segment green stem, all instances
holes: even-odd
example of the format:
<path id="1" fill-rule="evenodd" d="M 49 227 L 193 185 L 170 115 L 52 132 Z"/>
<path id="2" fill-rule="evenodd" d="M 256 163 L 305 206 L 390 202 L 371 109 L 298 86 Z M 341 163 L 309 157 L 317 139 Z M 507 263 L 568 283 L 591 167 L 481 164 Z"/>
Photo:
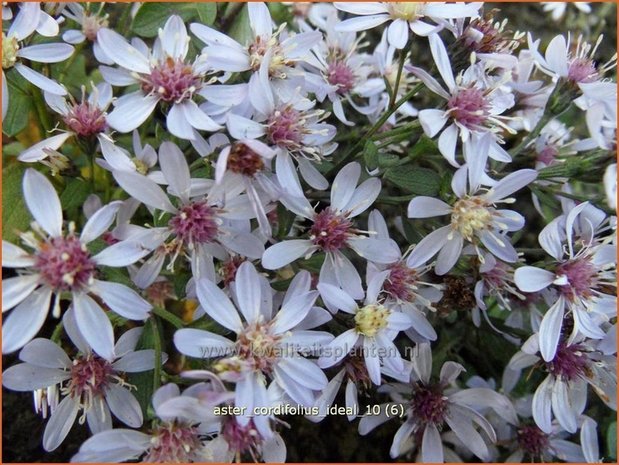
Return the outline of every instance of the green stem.
<path id="1" fill-rule="evenodd" d="M 37 87 L 32 86 L 32 96 L 36 111 L 39 117 L 39 123 L 42 130 L 44 134 L 49 132 L 52 128 L 52 123 L 45 103 L 43 99 L 41 91 L 36 88 Z"/>
<path id="2" fill-rule="evenodd" d="M 158 320 L 155 316 L 153 319 L 152 317 L 153 339 L 155 355 L 155 364 L 153 374 L 153 393 L 159 389 L 161 382 L 161 362 L 162 358 L 161 329 Z"/>
<path id="3" fill-rule="evenodd" d="M 395 105 L 400 85 L 401 77 L 406 58 L 407 53 L 406 48 L 400 51 L 400 57 L 398 69 L 395 83 L 391 97 L 390 101 L 389 108 L 391 108 Z"/>
<path id="4" fill-rule="evenodd" d="M 63 329 L 63 323 L 64 322 L 60 321 L 55 328 L 50 338 L 50 340 L 56 343 L 60 343 L 60 339 Z"/>
<path id="5" fill-rule="evenodd" d="M 545 113 L 535 127 L 521 142 L 511 153 L 512 158 L 514 158 L 518 155 L 533 141 L 538 137 L 542 130 L 546 125 L 553 117 L 551 114 Z"/>
<path id="6" fill-rule="evenodd" d="M 179 329 L 184 327 L 185 325 L 182 319 L 162 307 L 154 306 L 152 312 L 156 315 L 167 321 L 172 324 L 175 328 Z"/>

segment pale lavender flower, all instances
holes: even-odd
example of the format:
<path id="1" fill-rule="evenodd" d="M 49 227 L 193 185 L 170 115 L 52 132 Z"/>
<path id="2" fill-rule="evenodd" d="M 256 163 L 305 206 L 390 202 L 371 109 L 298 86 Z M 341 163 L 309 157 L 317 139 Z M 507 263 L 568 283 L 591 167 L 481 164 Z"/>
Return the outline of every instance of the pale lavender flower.
<path id="1" fill-rule="evenodd" d="M 76 320 L 81 332 L 95 352 L 105 358 L 113 358 L 113 330 L 110 320 L 99 304 L 89 294 L 97 295 L 110 309 L 124 317 L 133 320 L 145 320 L 152 306 L 130 288 L 122 284 L 97 280 L 98 266 L 123 267 L 135 262 L 149 252 L 136 243 L 129 241 L 123 241 L 107 247 L 93 256 L 86 246 L 105 233 L 111 225 L 120 206 L 121 202 L 113 202 L 99 209 L 86 223 L 80 235 L 76 235 L 74 223 L 70 223 L 64 232 L 61 203 L 53 186 L 41 173 L 29 168 L 24 175 L 23 185 L 25 201 L 36 222 L 32 224 L 33 232 L 21 233 L 22 240 L 33 252 L 28 252 L 11 243 L 3 241 L 3 267 L 15 268 L 19 275 L 2 281 L 3 312 L 13 309 L 11 314 L 3 320 L 3 353 L 12 352 L 22 347 L 35 336 L 42 326 L 48 314 L 53 294 L 52 313 L 57 319 L 60 315 L 60 300 L 69 292 L 76 314 Z"/>
<path id="2" fill-rule="evenodd" d="M 376 178 L 370 178 L 357 186 L 362 167 L 356 162 L 351 162 L 338 173 L 333 182 L 331 190 L 331 205 L 316 214 L 305 198 L 298 198 L 292 204 L 286 199 L 281 199 L 285 206 L 299 215 L 312 221 L 308 239 L 285 240 L 272 246 L 266 250 L 262 258 L 262 265 L 267 269 L 278 269 L 301 257 L 308 257 L 319 250 L 325 252 L 326 256 L 320 272 L 320 282 L 332 284 L 340 287 L 355 299 L 362 299 L 364 294 L 359 273 L 347 257 L 342 253 L 342 249 L 351 248 L 362 257 L 377 263 L 388 264 L 397 261 L 400 255 L 399 247 L 389 240 L 364 236 L 362 231 L 355 229 L 352 219 L 363 212 L 372 204 L 379 194 L 381 185 L 380 180 Z"/>
<path id="3" fill-rule="evenodd" d="M 132 136 L 133 150 L 134 156 L 128 151 L 116 145 L 109 138 L 104 138 L 100 140 L 101 153 L 104 159 L 97 159 L 96 162 L 105 169 L 111 171 L 126 171 L 136 173 L 147 176 L 159 184 L 167 184 L 164 177 L 160 171 L 152 171 L 157 164 L 158 158 L 157 151 L 149 144 L 142 145 L 138 131 L 134 130 Z"/>
<path id="4" fill-rule="evenodd" d="M 102 66 L 101 71 L 104 77 L 110 84 L 120 86 L 139 85 L 140 89 L 120 97 L 115 103 L 115 108 L 107 117 L 109 125 L 120 132 L 130 132 L 142 124 L 150 115 L 158 104 L 162 103 L 170 105 L 166 120 L 168 130 L 174 135 L 183 139 L 194 139 L 197 130 L 214 132 L 222 128 L 194 101 L 194 95 L 202 95 L 208 84 L 205 80 L 206 66 L 199 57 L 193 64 L 185 62 L 190 40 L 182 19 L 178 16 L 171 16 L 162 29 L 151 52 L 142 41 L 131 45 L 121 35 L 110 29 L 100 29 L 97 34 L 98 43 L 107 56 L 121 67 L 117 69 Z"/>
<path id="5" fill-rule="evenodd" d="M 213 257 L 225 259 L 227 249 L 250 258 L 259 258 L 265 250 L 262 242 L 243 227 L 254 216 L 251 204 L 246 196 L 229 194 L 224 203 L 214 198 L 209 192 L 213 182 L 205 179 L 191 179 L 189 167 L 184 155 L 176 145 L 170 142 L 164 142 L 159 149 L 159 160 L 169 194 L 178 199 L 177 205 L 172 203 L 167 193 L 153 180 L 136 172 L 128 171 L 112 171 L 119 185 L 134 198 L 144 203 L 151 208 L 170 214 L 167 226 L 148 228 L 129 225 L 124 232 L 117 231 L 117 235 L 132 240 L 140 241 L 146 247 L 156 252 L 143 265 L 135 277 L 136 284 L 143 289 L 152 284 L 160 272 L 167 257 L 171 257 L 168 267 L 171 271 L 178 256 L 184 256 L 191 264 L 194 277 L 215 277 Z"/>
<path id="6" fill-rule="evenodd" d="M 105 53 L 97 41 L 97 33 L 102 28 L 107 28 L 109 24 L 108 20 L 109 14 L 102 14 L 104 3 L 99 4 L 96 12 L 91 11 L 92 4 L 87 4 L 85 9 L 81 4 L 74 2 L 68 2 L 62 13 L 65 17 L 71 19 L 76 22 L 81 26 L 81 30 L 73 29 L 68 29 L 63 33 L 62 37 L 65 42 L 72 44 L 81 44 L 87 40 L 92 42 L 94 57 L 101 63 L 109 65 L 115 63 Z"/>
<path id="7" fill-rule="evenodd" d="M 349 354 L 361 352 L 361 356 L 364 360 L 368 375 L 372 382 L 377 385 L 381 385 L 381 366 L 385 367 L 392 372 L 401 373 L 404 368 L 404 362 L 397 347 L 393 341 L 401 331 L 406 330 L 412 326 L 414 322 L 413 318 L 407 314 L 387 308 L 378 297 L 388 272 L 383 272 L 376 275 L 368 284 L 367 292 L 362 306 L 358 305 L 354 298 L 338 287 L 325 283 L 318 283 L 318 289 L 324 302 L 332 312 L 339 310 L 354 316 L 350 322 L 354 327 L 343 332 L 324 348 L 323 353 L 318 361 L 318 365 L 323 368 L 328 368 L 336 364 Z"/>
<path id="8" fill-rule="evenodd" d="M 508 365 L 512 370 L 519 370 L 534 365 L 543 366 L 548 375 L 537 388 L 533 397 L 532 406 L 533 418 L 541 430 L 548 434 L 553 431 L 552 422 L 553 415 L 565 431 L 573 433 L 578 429 L 578 419 L 585 409 L 587 402 L 587 384 L 591 387 L 607 406 L 614 410 L 617 409 L 616 398 L 617 392 L 616 369 L 616 355 L 606 355 L 598 352 L 590 341 L 580 338 L 573 341 L 565 340 L 559 342 L 553 357 L 547 361 L 543 361 L 537 354 L 541 348 L 541 333 L 536 333 L 527 340 L 520 351 L 513 356 Z"/>
<path id="9" fill-rule="evenodd" d="M 425 218 L 450 214 L 452 224 L 437 229 L 425 237 L 415 248 L 408 257 L 409 263 L 430 258 L 440 250 L 437 260 L 435 272 L 440 275 L 447 273 L 456 263 L 461 253 L 465 241 L 473 245 L 478 255 L 483 259 L 480 244 L 498 258 L 509 263 L 514 263 L 519 258 L 505 233 L 520 230 L 524 225 L 524 218 L 519 214 L 511 210 L 494 208 L 499 203 L 512 203 L 514 200 L 508 196 L 532 182 L 538 176 L 535 170 L 522 169 L 509 174 L 484 193 L 479 193 L 479 182 L 474 178 L 481 175 L 480 169 L 462 167 L 458 170 L 452 181 L 452 188 L 458 199 L 452 206 L 436 198 L 421 196 L 413 198 L 408 207 L 408 218 Z M 467 171 L 470 178 L 467 189 Z"/>
<path id="10" fill-rule="evenodd" d="M 390 21 L 387 31 L 389 43 L 397 49 L 404 49 L 409 39 L 409 29 L 415 34 L 421 36 L 428 36 L 441 30 L 443 20 L 448 19 L 472 17 L 477 17 L 482 3 L 455 3 L 447 4 L 443 2 L 366 2 L 362 3 L 352 2 L 335 2 L 335 7 L 343 11 L 362 16 L 345 20 L 336 29 L 340 31 L 360 31 L 370 29 Z M 427 23 L 427 19 L 439 24 Z"/>
<path id="11" fill-rule="evenodd" d="M 57 63 L 65 60 L 73 54 L 74 49 L 71 45 L 60 43 L 48 43 L 23 46 L 22 42 L 29 38 L 35 31 L 46 37 L 55 37 L 59 31 L 57 22 L 50 16 L 41 10 L 38 2 L 20 4 L 20 11 L 12 21 L 7 33 L 2 32 L 2 116 L 5 117 L 8 110 L 9 100 L 9 94 L 5 71 L 13 68 L 25 79 L 42 90 L 59 95 L 66 95 L 67 91 L 62 85 L 21 63 L 22 58 L 30 61 L 44 63 Z"/>
<path id="12" fill-rule="evenodd" d="M 590 3 L 588 2 L 540 2 L 543 7 L 543 11 L 549 13 L 554 21 L 558 21 L 562 20 L 568 8 L 568 5 L 571 5 L 580 12 L 586 14 L 591 13 Z"/>
<path id="13" fill-rule="evenodd" d="M 218 431 L 220 419 L 214 413 L 214 407 L 228 400 L 232 394 L 225 391 L 221 381 L 195 384 L 181 392 L 177 385 L 172 383 L 162 386 L 153 394 L 152 403 L 157 418 L 147 433 L 126 429 L 111 429 L 97 433 L 82 444 L 78 453 L 72 457 L 71 462 L 122 462 L 134 460 L 151 463 L 182 463 L 211 461 L 205 446 L 206 438 Z"/>
<path id="14" fill-rule="evenodd" d="M 447 425 L 465 447 L 482 460 L 488 460 L 490 455 L 486 440 L 496 442 L 496 435 L 492 426 L 474 407 L 485 396 L 485 405 L 490 405 L 509 416 L 509 411 L 505 410 L 505 397 L 490 389 L 481 388 L 460 390 L 450 388 L 464 369 L 459 363 L 447 362 L 441 367 L 439 382 L 431 382 L 432 357 L 429 343 L 422 343 L 417 346 L 417 351 L 412 360 L 411 384 L 387 384 L 383 390 L 390 394 L 394 402 L 381 405 L 381 414 L 366 416 L 359 422 L 359 434 L 364 435 L 394 416 L 393 412 L 405 411 L 406 419 L 394 436 L 390 452 L 392 459 L 408 452 L 412 448 L 418 450 L 417 461 L 439 463 L 444 461 L 445 453 L 440 431 Z"/>
<path id="15" fill-rule="evenodd" d="M 195 358 L 224 358 L 216 361 L 215 368 L 222 378 L 236 383 L 235 402 L 236 407 L 246 407 L 245 413 L 238 417 L 239 424 L 244 427 L 249 424 L 254 407 L 268 407 L 267 383 L 270 378 L 276 383 L 298 404 L 310 406 L 314 403 L 315 393 L 327 386 L 327 380 L 321 369 L 313 362 L 299 355 L 309 346 L 320 345 L 331 340 L 332 336 L 327 333 L 295 329 L 312 311 L 318 292 L 310 290 L 310 273 L 299 273 L 291 285 L 277 313 L 273 314 L 272 292 L 266 280 L 259 275 L 251 263 L 245 262 L 238 269 L 236 279 L 232 286 L 236 307 L 219 287 L 207 279 L 199 279 L 196 286 L 197 296 L 205 312 L 218 323 L 236 334 L 236 342 L 212 332 L 195 329 L 179 329 L 174 336 L 175 345 L 180 352 Z M 264 439 L 272 437 L 268 416 L 253 416 L 253 422 Z M 240 320 L 239 312 L 245 321 Z"/>
<path id="16" fill-rule="evenodd" d="M 539 242 L 543 249 L 557 261 L 553 271 L 531 266 L 519 267 L 515 273 L 515 282 L 519 289 L 526 292 L 534 292 L 553 286 L 558 292 L 558 297 L 544 316 L 540 326 L 540 351 L 545 362 L 552 360 L 559 342 L 566 309 L 575 321 L 571 338 L 578 334 L 600 340 L 605 334 L 599 325 L 616 315 L 616 295 L 609 289 L 616 284 L 616 246 L 609 243 L 612 237 L 599 239 L 595 237 L 605 217 L 603 212 L 585 202 L 570 209 L 568 213 L 557 218 L 544 228 L 539 236 Z"/>
<path id="17" fill-rule="evenodd" d="M 143 417 L 139 403 L 130 391 L 133 387 L 124 380 L 120 373 L 131 373 L 152 370 L 156 363 L 154 349 L 134 351 L 143 328 L 134 328 L 124 333 L 116 343 L 111 357 L 101 357 L 94 353 L 78 329 L 76 319 L 76 308 L 66 312 L 63 319 L 64 327 L 79 351 L 72 360 L 60 346 L 47 339 L 38 338 L 31 341 L 21 350 L 19 357 L 24 362 L 8 368 L 3 374 L 3 384 L 6 388 L 19 391 L 30 391 L 55 387 L 64 397 L 53 410 L 47 423 L 43 437 L 43 446 L 48 452 L 56 449 L 66 438 L 80 411 L 79 424 L 87 421 L 91 433 L 112 429 L 112 414 L 124 423 L 132 427 L 142 426 Z"/>

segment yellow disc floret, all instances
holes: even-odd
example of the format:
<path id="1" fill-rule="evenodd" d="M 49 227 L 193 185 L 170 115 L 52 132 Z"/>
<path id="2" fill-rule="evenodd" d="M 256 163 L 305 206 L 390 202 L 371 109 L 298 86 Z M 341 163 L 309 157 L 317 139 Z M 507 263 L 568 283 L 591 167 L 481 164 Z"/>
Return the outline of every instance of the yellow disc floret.
<path id="1" fill-rule="evenodd" d="M 17 60 L 17 53 L 19 49 L 19 45 L 17 40 L 15 36 L 8 37 L 8 39 L 4 33 L 2 35 L 2 68 L 6 69 L 10 68 L 14 66 Z"/>
<path id="2" fill-rule="evenodd" d="M 420 16 L 423 8 L 424 2 L 394 2 L 388 4 L 391 16 L 392 17 L 398 19 L 402 19 L 407 21 L 411 21 L 415 19 Z"/>
<path id="3" fill-rule="evenodd" d="M 355 315 L 354 319 L 356 324 L 356 328 L 358 332 L 368 337 L 374 337 L 378 331 L 387 326 L 390 310 L 379 304 L 371 304 L 359 309 Z"/>
<path id="4" fill-rule="evenodd" d="M 472 241 L 475 233 L 490 227 L 493 217 L 491 210 L 486 200 L 480 197 L 469 197 L 458 200 L 455 204 L 452 210 L 451 221 L 452 228 L 458 231 L 467 241 Z"/>

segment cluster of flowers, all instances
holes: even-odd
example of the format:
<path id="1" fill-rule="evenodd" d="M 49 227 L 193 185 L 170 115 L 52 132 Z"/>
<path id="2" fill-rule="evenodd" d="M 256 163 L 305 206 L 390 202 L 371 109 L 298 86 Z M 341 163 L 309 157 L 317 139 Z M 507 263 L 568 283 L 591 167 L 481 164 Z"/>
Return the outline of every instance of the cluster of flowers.
<path id="1" fill-rule="evenodd" d="M 36 411 L 48 420 L 41 443 L 47 452 L 59 447 L 77 419 L 93 433 L 71 460 L 81 462 L 285 461 L 288 424 L 272 408 L 288 404 L 314 408 L 307 421 L 321 423 L 340 394 L 351 412 L 362 412 L 370 395 L 373 415 L 348 414 L 352 429 L 365 436 L 387 420 L 400 422 L 389 455 L 422 461 L 600 461 L 598 424 L 605 409 L 616 410 L 616 169 L 616 54 L 603 64 L 595 59 L 603 38 L 558 34 L 546 45 L 532 32 L 512 32 L 480 3 L 336 3 L 279 5 L 290 21 L 276 25 L 265 3 L 219 5 L 216 25 L 166 14 L 153 41 L 134 37 L 105 10 L 126 9 L 125 22 L 141 14 L 126 5 L 18 4 L 3 7 L 2 63 L 3 117 L 9 113 L 16 81 L 39 99 L 38 112 L 58 122 L 50 136 L 20 150 L 15 163 L 23 166 L 22 193 L 33 222 L 17 235 L 22 242 L 2 240 L 3 354 L 18 352 L 19 362 L 4 370 L 4 388 L 34 393 Z M 83 82 L 81 100 L 70 94 L 62 79 L 78 53 L 86 55 L 91 82 Z M 76 174 L 90 180 L 82 208 L 67 208 L 57 190 Z M 549 4 L 545 8 L 559 21 L 567 5 Z M 227 35 L 233 17 L 246 37 Z M 482 358 L 505 363 L 488 373 Z M 234 407 L 238 415 L 219 415 L 220 407 Z M 144 389 L 149 405 L 135 399 Z"/>

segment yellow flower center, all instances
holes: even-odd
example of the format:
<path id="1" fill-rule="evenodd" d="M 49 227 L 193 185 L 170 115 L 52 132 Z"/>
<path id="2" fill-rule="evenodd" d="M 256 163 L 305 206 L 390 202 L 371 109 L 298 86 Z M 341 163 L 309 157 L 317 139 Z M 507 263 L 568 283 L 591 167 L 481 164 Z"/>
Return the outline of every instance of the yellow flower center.
<path id="1" fill-rule="evenodd" d="M 475 232 L 488 228 L 491 224 L 493 216 L 488 204 L 482 197 L 469 197 L 458 200 L 455 204 L 452 210 L 451 221 L 452 228 L 458 230 L 467 241 L 472 241 Z"/>
<path id="2" fill-rule="evenodd" d="M 389 4 L 390 13 L 392 18 L 397 19 L 403 19 L 407 21 L 411 21 L 423 15 L 421 13 L 424 3 L 422 2 L 394 2 Z"/>
<path id="3" fill-rule="evenodd" d="M 374 337 L 380 329 L 386 327 L 388 322 L 387 320 L 390 313 L 390 310 L 379 304 L 371 304 L 373 305 L 368 305 L 358 310 L 354 318 L 356 324 L 356 328 L 358 332 L 368 337 Z"/>
<path id="4" fill-rule="evenodd" d="M 17 60 L 17 54 L 19 47 L 16 37 L 12 36 L 8 38 L 3 32 L 2 37 L 2 65 L 3 69 L 7 69 L 13 67 Z"/>

